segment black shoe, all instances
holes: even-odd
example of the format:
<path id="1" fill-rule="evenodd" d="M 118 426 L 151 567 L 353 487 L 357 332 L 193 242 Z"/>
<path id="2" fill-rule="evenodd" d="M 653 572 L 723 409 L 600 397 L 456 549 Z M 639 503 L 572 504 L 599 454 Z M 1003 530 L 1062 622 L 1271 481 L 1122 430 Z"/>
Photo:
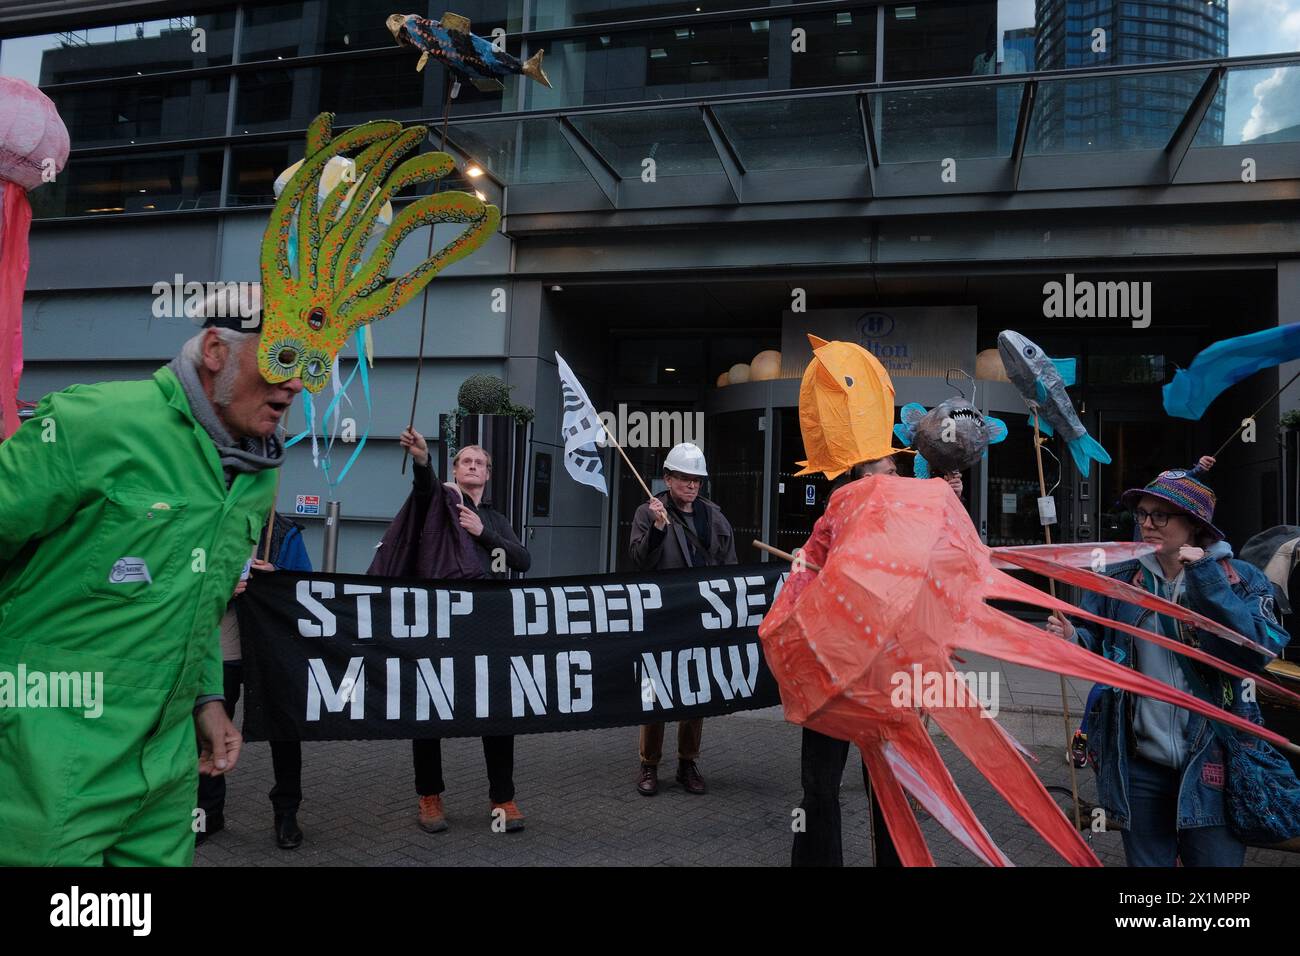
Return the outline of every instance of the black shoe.
<path id="1" fill-rule="evenodd" d="M 638 792 L 645 796 L 652 796 L 656 794 L 658 789 L 657 767 L 645 764 L 642 764 L 638 778 L 637 787 Z"/>
<path id="2" fill-rule="evenodd" d="M 677 782 L 681 784 L 688 793 L 700 795 L 707 793 L 707 787 L 704 779 L 700 773 L 694 760 L 680 760 L 676 776 Z"/>
<path id="3" fill-rule="evenodd" d="M 282 813 L 276 813 L 274 826 L 277 845 L 279 848 L 289 850 L 298 848 L 301 844 L 303 839 L 303 834 L 296 821 L 296 810 Z"/>
<path id="4" fill-rule="evenodd" d="M 224 829 L 224 818 L 223 814 L 208 814 L 205 819 L 204 824 L 204 828 L 196 833 L 196 838 L 195 843 L 196 847 L 203 845 L 211 835 Z"/>

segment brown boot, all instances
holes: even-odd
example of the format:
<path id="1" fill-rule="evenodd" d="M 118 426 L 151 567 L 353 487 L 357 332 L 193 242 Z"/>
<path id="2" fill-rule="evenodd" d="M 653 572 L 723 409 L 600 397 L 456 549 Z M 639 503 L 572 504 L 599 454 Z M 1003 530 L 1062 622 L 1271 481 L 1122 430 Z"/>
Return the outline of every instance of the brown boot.
<path id="1" fill-rule="evenodd" d="M 418 824 L 425 832 L 434 833 L 446 831 L 448 827 L 443 808 L 441 795 L 431 795 L 419 797 L 418 814 Z"/>
<path id="2" fill-rule="evenodd" d="M 644 796 L 654 796 L 658 791 L 657 766 L 642 764 L 639 773 L 637 785 L 638 792 Z"/>
<path id="3" fill-rule="evenodd" d="M 679 760 L 676 781 L 681 784 L 688 793 L 699 795 L 707 793 L 707 787 L 704 779 L 700 773 L 694 760 Z"/>

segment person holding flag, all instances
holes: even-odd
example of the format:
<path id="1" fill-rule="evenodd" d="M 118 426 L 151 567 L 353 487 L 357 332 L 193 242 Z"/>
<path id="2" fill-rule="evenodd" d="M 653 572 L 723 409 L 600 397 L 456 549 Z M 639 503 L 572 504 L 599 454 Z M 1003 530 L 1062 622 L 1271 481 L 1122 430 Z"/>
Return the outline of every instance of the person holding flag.
<path id="1" fill-rule="evenodd" d="M 679 443 L 666 456 L 662 470 L 667 489 L 640 506 L 634 515 L 630 537 L 630 555 L 636 570 L 662 570 L 738 563 L 732 526 L 718 505 L 700 495 L 702 484 L 708 477 L 704 454 L 695 444 Z M 676 778 L 690 794 L 705 794 L 708 788 L 697 766 L 701 743 L 703 718 L 694 718 L 677 722 L 678 767 Z M 646 797 L 658 792 L 657 768 L 662 756 L 664 723 L 652 723 L 640 727 L 640 769 L 636 790 Z"/>

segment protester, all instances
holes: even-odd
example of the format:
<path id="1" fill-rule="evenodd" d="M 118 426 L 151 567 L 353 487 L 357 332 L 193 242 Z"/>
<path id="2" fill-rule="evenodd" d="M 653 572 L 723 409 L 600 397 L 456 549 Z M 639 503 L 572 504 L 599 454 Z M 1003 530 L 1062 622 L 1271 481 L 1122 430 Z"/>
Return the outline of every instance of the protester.
<path id="1" fill-rule="evenodd" d="M 640 506 L 634 515 L 630 538 L 630 555 L 636 570 L 663 570 L 737 563 L 732 527 L 718 506 L 700 495 L 701 484 L 708 477 L 704 455 L 696 445 L 680 442 L 665 457 L 663 472 L 667 489 Z M 678 766 L 676 780 L 691 794 L 706 794 L 707 785 L 698 768 L 703 723 L 702 717 L 677 722 Z M 653 723 L 640 727 L 640 770 L 636 789 L 644 796 L 654 796 L 658 791 L 658 766 L 662 758 L 664 723 Z"/>
<path id="2" fill-rule="evenodd" d="M 791 857 L 793 867 L 843 866 L 840 787 L 851 744 L 804 727 L 801 738 L 801 778 L 803 790 L 801 827 L 795 828 Z M 862 775 L 871 810 L 871 828 L 876 867 L 902 866 L 877 801 L 873 797 L 867 766 L 862 763 Z M 891 455 L 856 465 L 832 485 L 831 496 L 850 482 L 872 475 L 897 475 L 896 459 Z M 829 545 L 829 529 L 819 523 L 801 554 L 808 561 L 819 566 Z M 964 489 L 961 474 L 956 472 L 943 476 L 958 497 Z"/>
<path id="3" fill-rule="evenodd" d="M 491 458 L 481 446 L 470 445 L 460 449 L 452 461 L 452 482 L 439 485 L 424 436 L 409 427 L 400 436 L 400 444 L 411 454 L 414 464 L 411 506 L 426 519 L 412 523 L 427 530 L 434 521 L 435 533 L 422 535 L 419 550 L 425 553 L 420 560 L 429 576 L 506 578 L 510 570 L 527 571 L 532 559 L 513 531 L 508 519 L 483 500 L 485 485 L 491 477 Z M 524 829 L 524 817 L 514 798 L 514 736 L 484 736 L 482 742 L 488 777 L 492 822 L 511 833 Z M 412 741 L 420 827 L 431 834 L 449 829 L 442 800 L 444 789 L 439 738 L 420 738 Z"/>
<path id="4" fill-rule="evenodd" d="M 81 706 L 0 707 L 0 865 L 188 865 L 192 860 L 197 732 L 199 772 L 220 775 L 235 767 L 243 740 L 225 712 L 218 624 L 274 500 L 283 449 L 273 433 L 303 383 L 297 378 L 271 386 L 258 371 L 256 328 L 245 330 L 239 314 L 260 315 L 260 291 L 233 285 L 220 294 L 245 296 L 221 309 L 205 302 L 203 315 L 236 316 L 213 320 L 149 380 L 76 386 L 48 395 L 0 451 L 0 671 L 81 678 Z"/>
<path id="5" fill-rule="evenodd" d="M 297 740 L 271 740 L 270 745 L 275 783 L 269 794 L 274 814 L 273 830 L 279 849 L 295 849 L 302 844 L 303 835 L 295 817 L 301 803 L 301 743 Z M 302 538 L 302 527 L 277 513 L 273 521 L 268 561 L 259 558 L 265 551 L 265 528 L 249 566 L 252 571 L 263 573 L 279 570 L 309 572 L 313 569 Z M 246 571 L 221 621 L 221 643 L 223 655 L 223 678 L 226 714 L 233 719 L 243 683 L 242 651 L 237 613 L 238 598 L 248 586 L 249 579 Z M 226 785 L 225 778 L 200 776 L 198 807 L 203 811 L 202 825 L 196 836 L 196 845 L 201 845 L 208 837 L 224 828 Z"/>
<path id="6" fill-rule="evenodd" d="M 1108 828 L 1122 828 L 1127 861 L 1132 866 L 1241 866 L 1246 847 L 1229 825 L 1224 788 L 1233 785 L 1226 772 L 1225 748 L 1206 718 L 1174 705 L 1107 687 L 1089 720 L 1088 751 L 1097 774 L 1099 800 Z M 1215 493 L 1199 479 L 1207 458 L 1196 469 L 1164 471 L 1143 489 L 1129 489 L 1121 500 L 1133 510 L 1142 540 L 1157 547 L 1155 552 L 1110 568 L 1107 575 L 1183 605 L 1277 652 L 1290 641 L 1275 616 L 1271 584 L 1257 568 L 1232 557 L 1232 549 L 1212 522 Z M 1258 706 L 1242 680 L 1203 667 L 1169 651 L 1111 628 L 1075 626 L 1055 612 L 1047 623 L 1048 631 L 1257 723 L 1262 723 Z M 1127 602 L 1086 592 L 1080 607 L 1092 613 L 1164 634 L 1246 669 L 1260 669 L 1262 656 L 1206 632 L 1185 627 Z"/>

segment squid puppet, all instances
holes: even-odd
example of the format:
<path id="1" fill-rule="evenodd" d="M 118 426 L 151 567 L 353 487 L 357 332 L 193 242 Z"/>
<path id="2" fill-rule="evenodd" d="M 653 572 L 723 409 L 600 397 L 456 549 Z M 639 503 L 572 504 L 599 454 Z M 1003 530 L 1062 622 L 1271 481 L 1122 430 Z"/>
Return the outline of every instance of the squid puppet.
<path id="1" fill-rule="evenodd" d="M 1072 865 L 1100 865 L 1094 854 L 1024 760 L 1029 754 L 989 713 L 952 667 L 952 656 L 960 649 L 1104 684 L 1171 703 L 1292 750 L 1282 736 L 1046 632 L 990 605 L 991 600 L 1009 600 L 1056 611 L 1121 630 L 1235 677 L 1246 677 L 1293 702 L 1300 697 L 1254 674 L 1162 635 L 1090 614 L 1011 577 L 1005 570 L 1022 569 L 1133 603 L 1273 658 L 1272 652 L 1212 620 L 1125 583 L 1084 569 L 1100 547 L 1111 562 L 1131 558 L 1147 547 L 1139 544 L 1082 544 L 991 549 L 983 544 L 967 512 L 945 482 L 873 475 L 837 490 L 759 630 L 767 662 L 779 684 L 786 719 L 859 746 L 892 838 L 904 865 L 934 864 L 907 794 L 980 860 L 991 865 L 1010 865 L 960 792 L 929 735 L 923 718 L 928 715 L 1023 819 Z M 860 423 L 864 432 L 887 430 L 892 422 L 892 389 L 886 376 L 867 376 L 846 387 L 839 407 L 800 400 L 809 458 L 840 474 L 860 452 L 850 443 L 828 441 L 826 432 L 842 435 L 844 422 Z M 952 690 L 942 701 L 912 694 L 919 673 L 926 684 Z M 848 354 L 849 343 L 823 343 L 814 354 Z M 826 376 L 833 370 L 810 367 L 804 379 Z"/>
<path id="2" fill-rule="evenodd" d="M 321 113 L 308 128 L 306 156 L 276 199 L 261 247 L 263 315 L 258 364 L 264 378 L 273 385 L 298 377 L 312 394 L 325 386 L 337 355 L 353 332 L 396 311 L 416 296 L 442 269 L 476 251 L 497 229 L 501 217 L 498 208 L 462 191 L 446 191 L 417 199 L 400 211 L 368 257 L 369 240 L 390 200 L 402 189 L 439 179 L 454 169 L 453 157 L 439 151 L 402 159 L 426 138 L 428 129 L 387 120 L 370 121 L 333 137 L 333 114 Z M 393 278 L 387 274 L 400 244 L 413 230 L 442 223 L 463 223 L 468 227 L 448 244 L 404 274 Z M 320 190 L 321 180 L 333 158 L 360 151 L 350 173 L 329 190 Z"/>

